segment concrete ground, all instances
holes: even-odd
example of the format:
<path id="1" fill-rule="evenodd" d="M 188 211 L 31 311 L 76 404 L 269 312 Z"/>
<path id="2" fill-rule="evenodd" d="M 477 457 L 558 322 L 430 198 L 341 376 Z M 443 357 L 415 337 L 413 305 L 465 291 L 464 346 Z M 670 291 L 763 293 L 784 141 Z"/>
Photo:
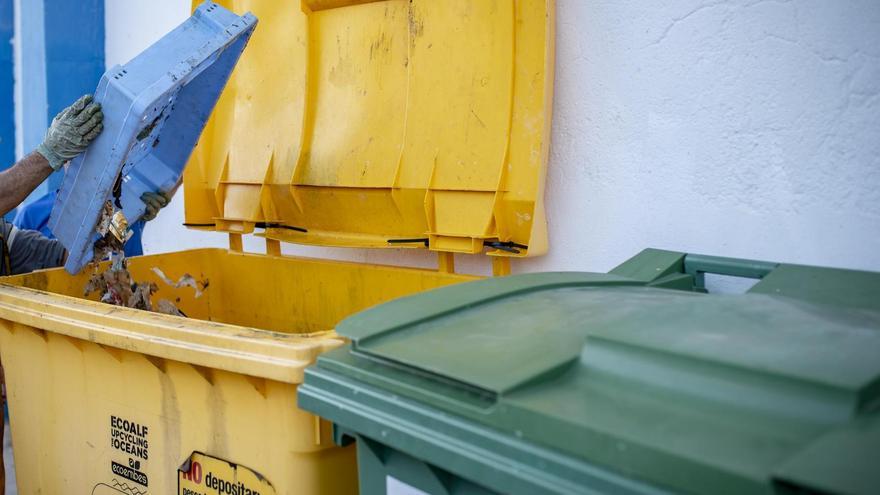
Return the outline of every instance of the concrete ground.
<path id="1" fill-rule="evenodd" d="M 8 420 L 3 423 L 4 425 L 5 431 L 3 439 L 3 459 L 6 470 L 6 478 L 5 495 L 17 495 L 16 479 L 15 474 L 12 450 L 11 437 Z"/>

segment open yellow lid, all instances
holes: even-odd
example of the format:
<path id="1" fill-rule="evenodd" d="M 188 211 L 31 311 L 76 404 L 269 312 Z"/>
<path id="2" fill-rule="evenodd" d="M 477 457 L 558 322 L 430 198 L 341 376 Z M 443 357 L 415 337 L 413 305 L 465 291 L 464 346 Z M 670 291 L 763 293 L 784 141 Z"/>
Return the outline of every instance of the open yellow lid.
<path id="1" fill-rule="evenodd" d="M 503 256 L 535 256 L 547 250 L 543 197 L 549 141 L 554 45 L 554 0 L 227 0 L 216 2 L 239 13 L 249 10 L 260 19 L 256 30 L 212 116 L 184 174 L 187 227 L 248 234 L 261 227 L 268 238 L 303 244 L 361 247 L 427 247 L 436 251 L 489 254 Z"/>

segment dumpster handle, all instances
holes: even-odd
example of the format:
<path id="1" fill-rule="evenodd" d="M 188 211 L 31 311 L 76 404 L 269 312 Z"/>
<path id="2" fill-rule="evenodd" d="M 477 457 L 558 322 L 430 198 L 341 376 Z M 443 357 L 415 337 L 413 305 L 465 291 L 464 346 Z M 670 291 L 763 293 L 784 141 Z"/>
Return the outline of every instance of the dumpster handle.
<path id="1" fill-rule="evenodd" d="M 762 279 L 778 267 L 780 263 L 742 259 L 695 254 L 687 254 L 684 259 L 684 268 L 686 273 L 694 277 L 695 291 L 706 292 L 705 279 L 705 273 L 756 279 Z"/>

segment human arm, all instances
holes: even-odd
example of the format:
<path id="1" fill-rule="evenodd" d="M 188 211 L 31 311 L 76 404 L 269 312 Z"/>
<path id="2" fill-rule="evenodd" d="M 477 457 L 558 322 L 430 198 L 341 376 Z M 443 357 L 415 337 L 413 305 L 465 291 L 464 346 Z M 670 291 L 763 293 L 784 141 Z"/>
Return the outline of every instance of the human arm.
<path id="1" fill-rule="evenodd" d="M 45 157 L 36 152 L 32 152 L 7 170 L 0 172 L 0 216 L 4 216 L 19 205 L 30 193 L 50 175 L 53 171 Z"/>
<path id="2" fill-rule="evenodd" d="M 41 183 L 54 171 L 59 169 L 63 164 L 83 152 L 103 129 L 103 116 L 100 105 L 92 101 L 92 97 L 88 95 L 82 97 L 55 117 L 47 133 L 44 141 L 31 153 L 8 169 L 0 173 L 0 216 L 5 215 L 17 206 Z"/>

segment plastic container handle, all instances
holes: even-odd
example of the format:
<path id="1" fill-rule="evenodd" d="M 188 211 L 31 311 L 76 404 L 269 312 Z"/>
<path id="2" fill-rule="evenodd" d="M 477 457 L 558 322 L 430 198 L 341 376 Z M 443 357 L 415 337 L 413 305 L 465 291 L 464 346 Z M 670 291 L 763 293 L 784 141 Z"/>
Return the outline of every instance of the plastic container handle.
<path id="1" fill-rule="evenodd" d="M 693 276 L 695 289 L 706 293 L 705 278 L 706 273 L 754 279 L 763 279 L 779 266 L 779 263 L 762 261 L 693 254 L 686 254 L 684 261 L 684 268 L 686 273 Z"/>

